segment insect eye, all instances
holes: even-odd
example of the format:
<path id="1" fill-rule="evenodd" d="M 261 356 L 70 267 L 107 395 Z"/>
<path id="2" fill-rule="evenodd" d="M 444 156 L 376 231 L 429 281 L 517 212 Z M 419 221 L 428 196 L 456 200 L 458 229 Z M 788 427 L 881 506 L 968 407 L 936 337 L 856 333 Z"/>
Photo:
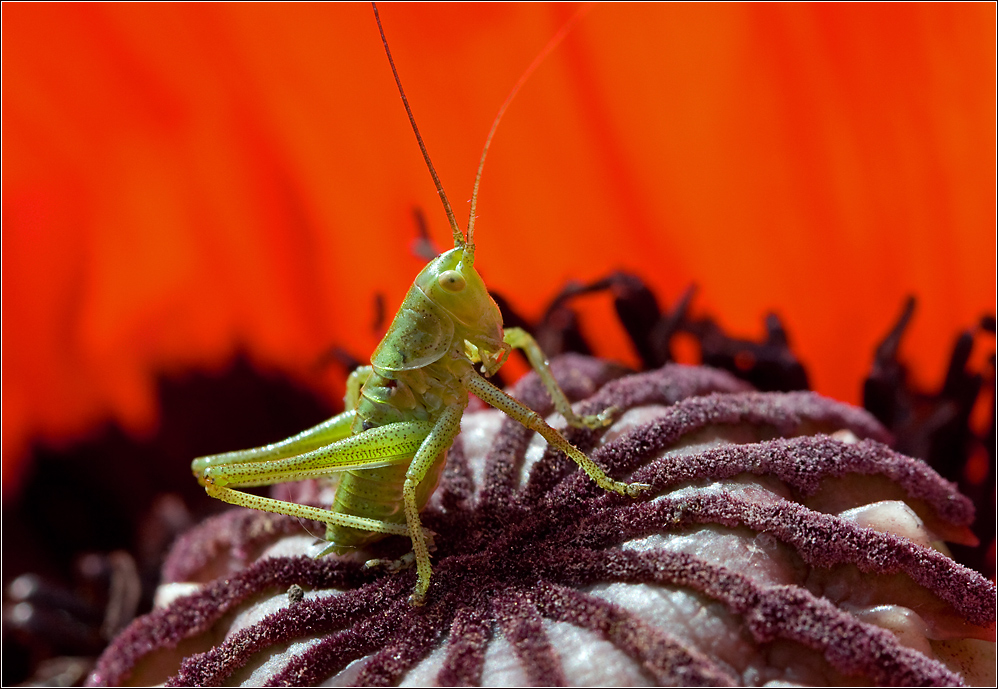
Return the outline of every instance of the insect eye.
<path id="1" fill-rule="evenodd" d="M 458 271 L 452 270 L 447 270 L 440 274 L 438 278 L 438 283 L 445 289 L 452 292 L 459 292 L 465 288 L 466 284 L 464 277 Z"/>

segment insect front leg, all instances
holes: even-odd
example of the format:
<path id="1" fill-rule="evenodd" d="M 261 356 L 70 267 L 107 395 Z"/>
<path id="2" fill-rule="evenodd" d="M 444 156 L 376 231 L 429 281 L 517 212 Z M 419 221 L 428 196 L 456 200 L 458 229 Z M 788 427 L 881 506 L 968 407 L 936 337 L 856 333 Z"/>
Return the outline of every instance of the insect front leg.
<path id="1" fill-rule="evenodd" d="M 547 390 L 557 411 L 562 414 L 570 425 L 575 427 L 595 429 L 604 427 L 612 423 L 613 417 L 617 410 L 611 407 L 596 415 L 579 416 L 574 413 L 570 403 L 551 372 L 547 359 L 543 351 L 532 336 L 521 328 L 511 327 L 504 330 L 504 341 L 512 347 L 522 350 Z"/>
<path id="2" fill-rule="evenodd" d="M 359 367 L 350 373 L 346 382 L 345 407 L 348 410 L 356 409 L 360 396 L 361 389 L 373 373 L 373 367 L 368 365 Z"/>
<path id="3" fill-rule="evenodd" d="M 470 370 L 462 379 L 467 388 L 481 400 L 505 413 L 530 429 L 540 434 L 548 443 L 564 453 L 577 463 L 594 482 L 605 490 L 632 497 L 636 497 L 652 486 L 641 483 L 627 483 L 614 480 L 607 476 L 604 471 L 579 449 L 574 446 L 535 412 L 489 382 L 474 370 Z"/>

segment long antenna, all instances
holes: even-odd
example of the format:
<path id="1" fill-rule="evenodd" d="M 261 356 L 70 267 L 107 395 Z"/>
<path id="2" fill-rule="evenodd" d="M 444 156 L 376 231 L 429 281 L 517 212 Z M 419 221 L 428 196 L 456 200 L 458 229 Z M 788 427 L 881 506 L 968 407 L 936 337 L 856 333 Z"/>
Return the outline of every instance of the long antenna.
<path id="1" fill-rule="evenodd" d="M 432 163 L 417 126 L 390 51 L 377 8 L 376 3 L 372 2 L 375 17 L 387 56 L 399 91 L 406 111 L 425 162 L 429 170 L 439 196 L 443 204 L 448 220 L 451 225 L 455 248 L 465 246 L 465 239 L 460 229 L 439 178 Z"/>
<path id="2" fill-rule="evenodd" d="M 474 184 L 470 207 L 470 213 L 467 234 L 467 244 L 473 258 L 474 248 L 473 236 L 479 187 L 486 157 L 499 123 L 513 99 L 531 75 L 544 60 L 562 41 L 576 22 L 593 7 L 590 3 L 580 7 L 573 15 L 549 41 L 521 76 L 501 106 L 494 120 L 486 140 L 481 156 Z"/>

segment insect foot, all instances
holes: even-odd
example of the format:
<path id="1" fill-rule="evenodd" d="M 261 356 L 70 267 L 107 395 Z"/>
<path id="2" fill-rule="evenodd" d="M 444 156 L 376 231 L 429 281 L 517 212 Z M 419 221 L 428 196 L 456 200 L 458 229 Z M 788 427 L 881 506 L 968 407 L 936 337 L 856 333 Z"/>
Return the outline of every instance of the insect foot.
<path id="1" fill-rule="evenodd" d="M 637 497 L 646 491 L 651 490 L 652 486 L 649 484 L 637 483 L 626 484 L 625 494 L 629 497 Z"/>
<path id="2" fill-rule="evenodd" d="M 368 560 L 363 564 L 363 569 L 368 570 L 372 570 L 383 569 L 389 572 L 395 572 L 410 568 L 416 561 L 415 552 L 411 551 L 399 558 L 394 560 L 385 558 Z"/>
<path id="3" fill-rule="evenodd" d="M 612 406 L 597 414 L 593 415 L 587 415 L 567 420 L 570 426 L 582 428 L 586 428 L 594 430 L 606 427 L 612 424 L 620 410 L 616 407 Z"/>
<path id="4" fill-rule="evenodd" d="M 606 483 L 601 482 L 597 484 L 606 491 L 615 493 L 619 495 L 634 498 L 639 496 L 646 491 L 652 489 L 651 485 L 643 483 L 631 483 L 609 480 Z"/>

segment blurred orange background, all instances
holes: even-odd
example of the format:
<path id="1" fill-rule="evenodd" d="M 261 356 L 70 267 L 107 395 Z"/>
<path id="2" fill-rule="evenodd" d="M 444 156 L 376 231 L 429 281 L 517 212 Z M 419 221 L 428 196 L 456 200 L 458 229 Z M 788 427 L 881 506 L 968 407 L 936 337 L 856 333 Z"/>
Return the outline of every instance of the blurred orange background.
<path id="1" fill-rule="evenodd" d="M 261 366 L 280 369 L 335 396 L 342 394 L 343 370 L 316 371 L 316 360 L 333 344 L 365 357 L 375 347 L 374 294 L 381 292 L 393 312 L 422 263 L 409 249 L 416 232 L 412 208 L 423 208 L 438 245 L 447 246 L 450 234 L 397 95 L 369 5 L 17 4 L 3 6 L 3 492 L 13 488 L 30 438 L 61 442 L 108 418 L 141 435 L 156 427 L 155 374 L 222 366 L 240 349 Z M 939 384 L 954 334 L 995 309 L 995 4 L 613 5 L 592 7 L 526 84 L 500 127 L 484 174 L 477 229 L 477 265 L 490 286 L 533 317 L 568 279 L 592 280 L 618 268 L 639 273 L 670 306 L 688 284 L 699 284 L 694 312 L 711 314 L 736 336 L 760 337 L 764 313 L 778 311 L 816 390 L 855 403 L 875 345 L 896 319 L 905 294 L 916 294 L 920 305 L 902 351 L 921 385 Z M 406 5 L 382 6 L 385 30 L 427 146 L 462 224 L 480 151 L 496 109 L 526 67 L 576 9 L 570 5 Z M 583 319 L 601 354 L 637 362 L 610 316 L 609 303 L 596 301 Z"/>

